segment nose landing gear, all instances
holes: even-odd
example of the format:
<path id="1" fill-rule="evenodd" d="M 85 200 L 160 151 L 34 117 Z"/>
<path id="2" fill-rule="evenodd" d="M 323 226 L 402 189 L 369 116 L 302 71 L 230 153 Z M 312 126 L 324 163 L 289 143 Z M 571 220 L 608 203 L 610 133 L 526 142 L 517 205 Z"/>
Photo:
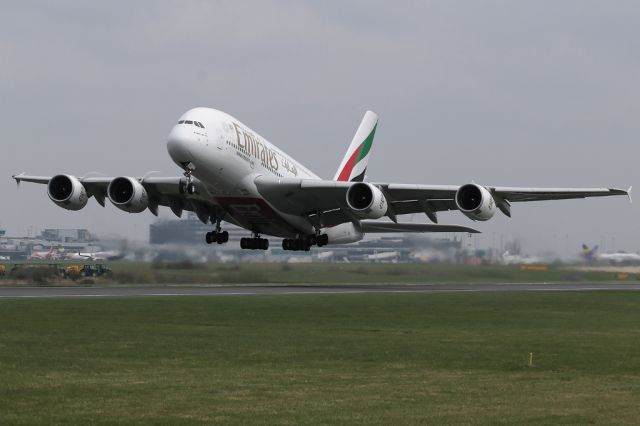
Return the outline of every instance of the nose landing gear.
<path id="1" fill-rule="evenodd" d="M 196 193 L 196 188 L 194 182 L 193 184 L 193 179 L 192 174 L 196 167 L 190 162 L 184 166 L 186 170 L 184 174 L 186 179 L 181 181 L 179 187 L 179 192 L 182 194 L 187 194 L 192 195 Z"/>

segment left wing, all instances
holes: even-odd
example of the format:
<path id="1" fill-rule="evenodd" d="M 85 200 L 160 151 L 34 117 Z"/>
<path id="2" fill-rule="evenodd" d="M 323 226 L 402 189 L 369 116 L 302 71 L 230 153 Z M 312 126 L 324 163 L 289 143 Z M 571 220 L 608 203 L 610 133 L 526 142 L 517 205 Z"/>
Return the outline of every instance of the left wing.
<path id="1" fill-rule="evenodd" d="M 205 185 L 193 177 L 193 182 L 196 189 L 194 194 L 187 194 L 184 189 L 186 182 L 184 177 L 151 177 L 145 176 L 134 179 L 144 187 L 148 195 L 148 208 L 154 215 L 158 215 L 158 206 L 168 206 L 176 216 L 181 217 L 183 211 L 193 211 L 203 223 L 208 223 L 211 217 L 221 210 L 213 201 L 214 199 Z M 114 177 L 82 177 L 76 178 L 86 190 L 89 198 L 93 196 L 104 208 L 107 195 L 107 189 Z M 33 176 L 21 174 L 12 176 L 19 185 L 22 181 L 47 185 L 53 177 L 41 176 Z"/>
<path id="2" fill-rule="evenodd" d="M 351 186 L 358 183 L 325 180 L 275 179 L 260 176 L 255 179 L 256 187 L 261 195 L 276 208 L 286 213 L 314 218 L 320 220 L 324 226 L 331 226 L 355 220 L 346 203 L 347 192 Z M 369 183 L 381 191 L 385 197 L 389 206 L 387 215 L 395 222 L 397 215 L 417 213 L 425 213 L 432 221 L 437 223 L 437 211 L 459 210 L 455 197 L 460 186 L 422 185 L 383 183 Z M 621 195 L 630 196 L 631 187 L 627 190 L 611 188 L 520 188 L 488 186 L 484 188 L 492 195 L 498 208 L 506 215 L 510 217 L 510 202 L 554 200 Z"/>

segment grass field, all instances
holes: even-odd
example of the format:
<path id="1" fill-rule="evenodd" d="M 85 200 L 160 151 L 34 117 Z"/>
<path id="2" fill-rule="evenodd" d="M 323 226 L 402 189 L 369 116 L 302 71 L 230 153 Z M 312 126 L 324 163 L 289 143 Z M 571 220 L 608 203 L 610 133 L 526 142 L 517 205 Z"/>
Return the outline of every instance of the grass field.
<path id="1" fill-rule="evenodd" d="M 107 265 L 113 270 L 113 275 L 107 278 L 98 278 L 80 279 L 75 283 L 108 285 L 119 284 L 233 284 L 258 283 L 287 284 L 360 284 L 389 283 L 484 283 L 507 282 L 565 282 L 606 281 L 617 280 L 618 274 L 612 271 L 578 270 L 569 266 L 551 265 L 545 271 L 527 270 L 523 271 L 517 266 L 488 265 L 478 266 L 459 265 L 391 264 L 284 264 L 262 263 L 230 264 L 200 264 L 178 263 L 160 264 L 129 262 L 114 262 Z M 32 284 L 41 285 L 69 285 L 74 283 L 55 276 L 55 270 L 32 270 L 26 267 L 21 274 L 26 276 L 8 274 L 0 281 L 0 285 Z M 627 281 L 639 280 L 640 276 L 636 273 L 628 273 L 625 277 Z"/>
<path id="2" fill-rule="evenodd" d="M 169 268 L 162 268 L 155 264 L 123 263 L 112 264 L 115 281 L 127 283 L 209 283 L 213 284 L 226 283 L 338 284 L 343 283 L 358 284 L 399 282 L 403 283 L 506 282 L 546 282 L 557 281 L 570 282 L 614 280 L 617 274 L 611 272 L 571 270 L 561 266 L 551 266 L 545 271 L 523 271 L 517 266 L 487 265 L 477 266 L 442 264 L 437 265 L 415 264 L 337 264 L 333 263 L 301 264 L 275 264 L 271 263 L 221 264 L 194 265 L 193 268 L 181 269 L 174 267 L 179 265 L 169 264 Z M 628 279 L 638 279 L 636 275 L 630 274 Z"/>
<path id="3" fill-rule="evenodd" d="M 637 424 L 640 413 L 640 292 L 553 293 L 485 293 L 183 298 L 0 300 L 0 424 L 110 424 L 114 423 L 185 424 L 216 422 L 227 424 L 585 424 Z M 527 353 L 534 352 L 534 367 L 527 367 Z"/>

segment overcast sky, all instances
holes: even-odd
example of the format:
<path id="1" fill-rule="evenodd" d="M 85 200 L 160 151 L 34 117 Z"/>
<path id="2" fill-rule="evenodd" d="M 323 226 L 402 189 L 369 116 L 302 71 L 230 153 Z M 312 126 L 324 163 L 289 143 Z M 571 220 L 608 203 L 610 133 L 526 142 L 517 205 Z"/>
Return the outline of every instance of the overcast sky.
<path id="1" fill-rule="evenodd" d="M 15 172 L 48 175 L 64 172 L 80 176 L 88 172 L 139 176 L 153 169 L 172 176 L 181 173 L 166 154 L 165 137 L 176 120 L 188 108 L 207 105 L 232 114 L 323 177 L 331 179 L 365 110 L 374 110 L 381 116 L 368 172 L 369 180 L 432 184 L 476 183 L 501 186 L 624 187 L 638 183 L 640 106 L 640 3 L 636 1 L 454 1 L 356 2 L 228 1 L 4 2 L 0 16 L 0 123 L 2 128 L 0 225 L 15 236 L 46 227 L 86 227 L 101 234 L 118 233 L 145 240 L 152 214 L 126 214 L 109 205 L 104 210 L 93 200 L 80 212 L 64 211 L 48 200 L 45 186 L 25 184 L 18 190 L 10 177 Z M 582 242 L 629 250 L 640 250 L 639 206 L 621 198 L 514 204 L 511 220 L 499 214 L 490 223 L 473 223 L 457 212 L 441 214 L 441 223 L 468 224 L 483 230 L 479 244 L 490 245 L 492 240 L 521 238 L 527 251 L 555 250 L 561 254 L 575 253 Z"/>

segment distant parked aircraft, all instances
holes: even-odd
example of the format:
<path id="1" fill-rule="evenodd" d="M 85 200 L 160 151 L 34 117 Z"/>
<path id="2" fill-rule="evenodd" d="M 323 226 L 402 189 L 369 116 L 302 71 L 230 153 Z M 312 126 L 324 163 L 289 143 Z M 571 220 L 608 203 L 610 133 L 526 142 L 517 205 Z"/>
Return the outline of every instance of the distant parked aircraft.
<path id="1" fill-rule="evenodd" d="M 89 252 L 70 252 L 65 255 L 65 259 L 70 260 L 93 260 L 91 261 L 100 260 L 118 260 L 123 257 L 123 253 L 116 251 L 111 251 Z"/>
<path id="2" fill-rule="evenodd" d="M 28 259 L 33 260 L 51 260 L 56 259 L 58 258 L 58 254 L 52 245 L 48 251 L 32 251 Z"/>
<path id="3" fill-rule="evenodd" d="M 367 255 L 365 259 L 376 262 L 383 261 L 383 262 L 396 261 L 400 255 L 400 251 L 387 251 L 383 252 L 379 252 L 372 254 Z"/>
<path id="4" fill-rule="evenodd" d="M 597 245 L 590 249 L 585 243 L 582 246 L 581 256 L 588 262 L 598 262 L 621 263 L 640 263 L 640 254 L 636 253 L 619 252 L 609 253 L 599 253 Z"/>
<path id="5" fill-rule="evenodd" d="M 546 261 L 540 257 L 520 256 L 522 255 L 512 254 L 508 251 L 505 251 L 502 256 L 502 262 L 507 265 L 522 264 L 528 265 L 533 264 L 538 264 L 543 263 Z"/>

